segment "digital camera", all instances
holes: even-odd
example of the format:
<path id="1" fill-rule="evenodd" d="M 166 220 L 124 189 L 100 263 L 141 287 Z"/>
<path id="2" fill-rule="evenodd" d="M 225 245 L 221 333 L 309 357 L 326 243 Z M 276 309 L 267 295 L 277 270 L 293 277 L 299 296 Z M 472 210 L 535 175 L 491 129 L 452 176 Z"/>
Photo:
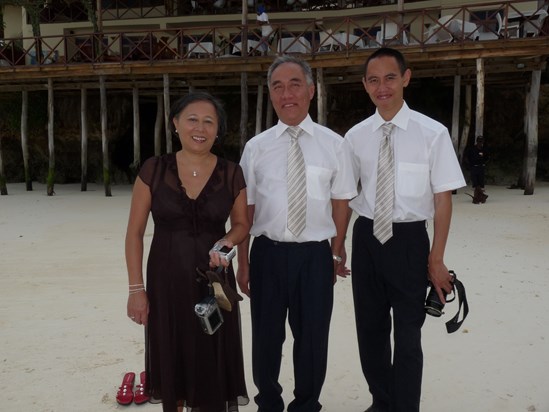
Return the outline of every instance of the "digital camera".
<path id="1" fill-rule="evenodd" d="M 426 297 L 425 306 L 425 312 L 430 315 L 436 317 L 440 317 L 444 314 L 443 310 L 445 305 L 441 301 L 439 297 L 435 288 L 432 285 Z M 455 298 L 455 290 L 453 286 L 453 288 L 454 295 L 451 299 L 447 299 L 448 294 L 442 289 L 442 293 L 447 303 L 452 302 Z M 453 271 L 449 271 L 454 278 L 453 282 L 455 282 L 456 278 Z"/>
<path id="2" fill-rule="evenodd" d="M 425 307 L 425 312 L 430 315 L 436 317 L 440 317 L 443 313 L 444 304 L 441 302 L 436 290 L 433 286 L 431 288 L 426 298 Z M 446 300 L 447 294 L 442 289 L 442 292 Z"/>
<path id="3" fill-rule="evenodd" d="M 453 277 L 451 294 L 453 294 L 452 298 L 448 299 L 448 294 L 442 289 L 442 293 L 447 303 L 452 302 L 457 296 L 459 305 L 458 310 L 454 317 L 445 323 L 448 334 L 455 332 L 459 329 L 469 313 L 469 307 L 464 286 L 462 282 L 458 279 L 456 274 L 453 270 L 449 270 L 449 274 Z M 435 317 L 439 317 L 444 314 L 443 310 L 445 305 L 442 303 L 436 291 L 435 287 L 431 285 L 431 287 L 427 295 L 424 308 L 426 313 Z M 461 320 L 460 319 L 460 313 L 462 313 Z"/>
<path id="4" fill-rule="evenodd" d="M 223 246 L 218 252 L 221 258 L 227 260 L 225 261 L 229 262 L 235 257 L 236 253 L 236 249 L 234 248 L 228 248 L 227 246 Z"/>
<path id="5" fill-rule="evenodd" d="M 195 305 L 195 312 L 199 319 L 201 324 L 202 328 L 206 334 L 213 335 L 219 328 L 223 323 L 223 318 L 222 314 L 215 297 L 210 295 L 200 302 Z"/>

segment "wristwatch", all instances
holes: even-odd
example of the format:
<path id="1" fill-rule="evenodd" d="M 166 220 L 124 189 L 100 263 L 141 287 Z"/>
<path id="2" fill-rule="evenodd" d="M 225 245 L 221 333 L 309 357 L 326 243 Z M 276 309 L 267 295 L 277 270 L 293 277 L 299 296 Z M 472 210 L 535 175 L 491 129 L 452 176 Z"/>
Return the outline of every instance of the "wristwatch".
<path id="1" fill-rule="evenodd" d="M 334 254 L 332 257 L 334 258 L 332 259 L 338 263 L 341 263 L 342 261 L 342 257 Z"/>

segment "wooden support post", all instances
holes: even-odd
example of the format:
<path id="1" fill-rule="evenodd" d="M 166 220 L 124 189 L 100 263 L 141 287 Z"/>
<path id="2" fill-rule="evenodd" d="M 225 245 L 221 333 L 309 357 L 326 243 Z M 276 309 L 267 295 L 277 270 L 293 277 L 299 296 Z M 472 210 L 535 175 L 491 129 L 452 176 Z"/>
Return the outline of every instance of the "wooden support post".
<path id="1" fill-rule="evenodd" d="M 247 129 L 248 121 L 248 77 L 247 72 L 243 71 L 241 73 L 241 108 L 240 131 L 240 154 L 242 154 L 245 145 L 248 139 L 248 133 Z M 242 44 L 241 51 L 242 56 L 248 56 L 248 46 L 247 48 L 248 40 L 247 38 L 248 34 L 248 5 L 247 0 L 242 0 L 242 15 L 241 19 L 242 27 L 242 33 L 241 40 Z"/>
<path id="2" fill-rule="evenodd" d="M 88 132 L 87 109 L 87 90 L 84 86 L 81 89 L 81 143 L 81 191 L 87 191 L 87 170 L 88 148 Z"/>
<path id="3" fill-rule="evenodd" d="M 266 129 L 268 129 L 273 126 L 273 115 L 274 111 L 270 97 L 269 98 L 267 101 L 267 105 L 266 122 Z"/>
<path id="4" fill-rule="evenodd" d="M 7 187 L 6 182 L 7 184 L 7 179 L 6 179 L 3 160 L 2 143 L 2 139 L 3 137 L 1 133 L 0 136 L 0 195 L 8 195 Z"/>
<path id="5" fill-rule="evenodd" d="M 30 173 L 29 164 L 28 136 L 28 91 L 24 90 L 22 92 L 21 121 L 21 139 L 22 151 L 26 189 L 28 191 L 32 191 L 32 178 Z"/>
<path id="6" fill-rule="evenodd" d="M 141 159 L 140 140 L 140 124 L 139 101 L 139 90 L 137 87 L 133 87 L 132 91 L 133 113 L 133 160 L 132 167 L 131 167 L 136 176 L 140 166 Z"/>
<path id="7" fill-rule="evenodd" d="M 109 197 L 112 196 L 111 191 L 110 161 L 109 156 L 109 144 L 107 132 L 107 99 L 106 92 L 105 75 L 99 76 L 100 82 L 100 117 L 102 141 L 103 163 L 103 179 L 105 191 L 105 196 Z"/>
<path id="8" fill-rule="evenodd" d="M 248 139 L 247 125 L 248 123 L 248 87 L 247 83 L 248 79 L 247 72 L 243 71 L 241 74 L 241 108 L 240 131 L 240 154 L 242 154 L 245 145 Z"/>
<path id="9" fill-rule="evenodd" d="M 155 156 L 161 156 L 161 135 L 163 124 L 163 111 L 164 113 L 163 104 L 163 98 L 162 94 L 157 94 L 157 109 L 155 122 L 154 133 L 154 148 Z"/>
<path id="10" fill-rule="evenodd" d="M 476 62 L 477 72 L 477 94 L 476 113 L 475 136 L 475 140 L 477 136 L 483 136 L 484 98 L 485 91 L 484 89 L 485 75 L 484 66 L 484 62 L 482 58 L 477 58 Z"/>
<path id="11" fill-rule="evenodd" d="M 326 126 L 327 122 L 327 118 L 326 103 L 327 102 L 326 95 L 326 91 L 323 74 L 323 68 L 317 68 L 317 112 L 318 112 L 317 116 L 317 120 L 319 124 Z"/>
<path id="12" fill-rule="evenodd" d="M 455 75 L 454 78 L 453 106 L 452 119 L 452 123 L 451 136 L 453 145 L 456 152 L 458 154 L 459 146 L 459 121 L 460 109 L 461 87 L 461 75 Z"/>
<path id="13" fill-rule="evenodd" d="M 170 82 L 168 74 L 163 74 L 163 87 L 164 109 L 164 121 L 166 137 L 166 152 L 171 154 L 173 150 L 172 147 L 172 135 L 171 130 L 169 126 L 169 117 L 171 105 L 170 100 Z"/>
<path id="14" fill-rule="evenodd" d="M 263 78 L 260 73 L 258 80 L 257 98 L 256 107 L 256 122 L 255 135 L 261 133 L 262 129 L 263 107 L 264 87 L 263 82 Z"/>
<path id="15" fill-rule="evenodd" d="M 541 70 L 534 70 L 532 73 L 532 78 L 529 92 L 527 94 L 526 110 L 527 130 L 526 144 L 527 150 L 526 167 L 524 195 L 533 195 L 536 177 L 537 156 L 538 146 L 538 109 L 540 89 L 541 79 Z"/>
<path id="16" fill-rule="evenodd" d="M 465 98 L 464 121 L 460 141 L 458 155 L 459 161 L 462 162 L 465 149 L 467 145 L 471 124 L 472 114 L 472 85 L 466 85 L 465 90 Z"/>
<path id="17" fill-rule="evenodd" d="M 47 195 L 51 196 L 55 194 L 54 190 L 55 176 L 55 161 L 54 138 L 54 103 L 53 82 L 53 78 L 48 78 L 48 128 L 47 126 L 48 134 L 49 165 L 47 180 Z"/>
<path id="18" fill-rule="evenodd" d="M 528 146 L 527 142 L 528 138 L 528 125 L 529 107 L 530 99 L 528 98 L 529 90 L 528 85 L 525 89 L 525 107 L 523 119 L 523 131 L 524 137 L 523 152 L 522 165 L 520 174 L 516 185 L 518 188 L 525 189 L 526 184 L 526 180 L 528 160 Z"/>

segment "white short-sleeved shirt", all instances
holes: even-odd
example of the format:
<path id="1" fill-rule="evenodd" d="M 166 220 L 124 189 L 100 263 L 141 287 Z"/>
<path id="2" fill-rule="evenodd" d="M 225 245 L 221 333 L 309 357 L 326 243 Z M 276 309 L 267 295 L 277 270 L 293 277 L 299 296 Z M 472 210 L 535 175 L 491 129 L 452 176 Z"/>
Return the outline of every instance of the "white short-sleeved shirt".
<path id="1" fill-rule="evenodd" d="M 392 139 L 395 167 L 395 198 L 393 217 L 393 222 L 408 222 L 432 219 L 434 215 L 434 194 L 459 188 L 466 184 L 447 129 L 444 125 L 418 112 L 412 110 L 404 103 L 402 108 L 391 121 L 395 126 L 392 133 Z M 385 121 L 376 110 L 375 114 L 351 128 L 344 137 L 345 144 L 349 146 L 352 158 L 355 181 L 360 180 L 362 189 L 360 194 L 350 202 L 351 208 L 361 216 L 373 219 L 376 195 L 378 155 L 382 132 L 381 127 Z"/>
<path id="2" fill-rule="evenodd" d="M 336 229 L 332 217 L 331 199 L 350 199 L 356 196 L 356 186 L 353 179 L 350 155 L 343 143 L 343 138 L 329 129 L 314 122 L 309 116 L 299 125 L 304 131 L 298 140 L 305 160 L 307 181 L 307 203 L 306 228 L 299 237 L 295 237 L 287 228 L 287 154 L 290 141 L 290 137 L 286 131 L 288 126 L 281 122 L 251 139 L 246 144 L 240 163 L 243 170 L 247 187 L 248 205 L 255 205 L 254 221 L 250 233 L 254 236 L 264 235 L 276 241 L 295 242 L 320 241 L 332 238 L 336 235 Z"/>
<path id="3" fill-rule="evenodd" d="M 261 25 L 262 37 L 268 37 L 272 34 L 273 30 L 272 26 L 268 24 L 269 22 L 268 16 L 266 12 L 264 12 L 257 16 L 257 21 L 267 23 Z"/>

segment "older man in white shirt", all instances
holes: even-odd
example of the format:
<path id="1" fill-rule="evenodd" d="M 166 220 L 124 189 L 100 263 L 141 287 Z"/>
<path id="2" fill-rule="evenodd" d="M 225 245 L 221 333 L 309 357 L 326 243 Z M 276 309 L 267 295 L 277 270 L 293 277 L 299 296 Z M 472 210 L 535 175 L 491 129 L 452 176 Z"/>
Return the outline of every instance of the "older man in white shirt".
<path id="1" fill-rule="evenodd" d="M 241 290 L 251 298 L 253 378 L 259 392 L 255 399 L 259 411 L 284 412 L 281 386 L 278 382 L 287 315 L 294 339 L 294 374 L 295 378 L 294 399 L 287 407 L 288 412 L 316 412 L 321 410 L 319 398 L 326 372 L 329 328 L 333 302 L 333 286 L 336 272 L 344 266 L 343 246 L 347 225 L 348 200 L 357 194 L 352 177 L 350 155 L 343 144 L 343 139 L 331 130 L 312 121 L 308 113 L 310 102 L 314 95 L 314 86 L 311 69 L 307 63 L 291 56 L 284 56 L 276 59 L 268 71 L 268 85 L 273 106 L 279 118 L 277 125 L 251 139 L 246 145 L 242 156 L 241 163 L 247 185 L 249 214 L 254 240 L 248 259 L 248 241 L 243 242 L 238 249 L 238 270 L 237 279 Z M 293 166 L 294 149 L 300 149 L 303 176 L 295 180 L 300 168 Z M 294 185 L 301 186 L 302 194 L 296 197 L 291 196 Z M 293 209 L 299 209 L 298 219 L 293 219 Z"/>

